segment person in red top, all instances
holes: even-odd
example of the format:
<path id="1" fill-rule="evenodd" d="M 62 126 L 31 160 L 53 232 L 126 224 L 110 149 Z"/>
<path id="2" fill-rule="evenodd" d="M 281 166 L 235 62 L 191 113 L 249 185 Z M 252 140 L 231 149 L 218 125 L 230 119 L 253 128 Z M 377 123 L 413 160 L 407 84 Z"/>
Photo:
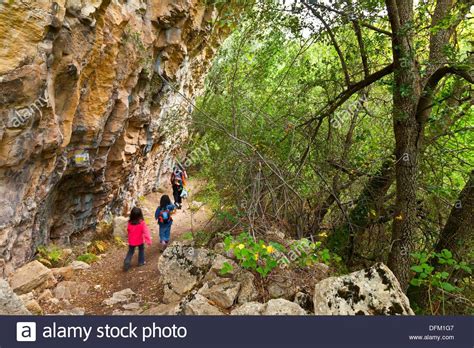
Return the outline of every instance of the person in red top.
<path id="1" fill-rule="evenodd" d="M 145 264 L 145 260 L 144 243 L 151 246 L 151 239 L 149 230 L 144 220 L 143 214 L 141 209 L 135 206 L 131 211 L 127 227 L 129 248 L 128 252 L 124 261 L 124 271 L 126 271 L 130 268 L 131 260 L 134 254 L 136 246 L 139 251 L 138 258 L 138 262 L 139 266 L 143 266 Z"/>

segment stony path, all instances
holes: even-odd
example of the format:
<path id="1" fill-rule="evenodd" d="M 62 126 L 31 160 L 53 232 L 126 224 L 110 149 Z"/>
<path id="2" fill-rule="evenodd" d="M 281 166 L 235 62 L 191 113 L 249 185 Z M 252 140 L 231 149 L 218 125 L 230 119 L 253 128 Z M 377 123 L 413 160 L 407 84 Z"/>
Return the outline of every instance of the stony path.
<path id="1" fill-rule="evenodd" d="M 132 302 L 140 303 L 140 308 L 143 309 L 160 303 L 162 295 L 159 290 L 159 274 L 157 265 L 161 252 L 159 248 L 158 229 L 154 222 L 154 212 L 159 202 L 161 195 L 165 193 L 172 197 L 170 187 L 147 195 L 141 204 L 152 235 L 153 242 L 151 247 L 146 248 L 146 265 L 137 268 L 137 253 L 134 257 L 131 269 L 125 273 L 122 269 L 123 260 L 128 247 L 113 247 L 87 270 L 76 272 L 71 281 L 89 284 L 87 293 L 78 295 L 68 300 L 71 308 L 80 307 L 85 309 L 85 314 L 110 314 L 115 310 L 123 310 L 120 305 L 110 306 L 103 305 L 104 300 L 111 297 L 114 292 L 129 288 L 137 294 Z M 191 180 L 188 184 L 191 193 L 189 198 L 183 202 L 184 209 L 180 210 L 173 216 L 174 222 L 172 230 L 172 240 L 178 239 L 191 230 L 191 215 L 189 205 L 193 196 L 204 183 L 196 180 Z M 193 225 L 195 230 L 204 228 L 210 217 L 210 211 L 205 206 L 193 215 Z"/>

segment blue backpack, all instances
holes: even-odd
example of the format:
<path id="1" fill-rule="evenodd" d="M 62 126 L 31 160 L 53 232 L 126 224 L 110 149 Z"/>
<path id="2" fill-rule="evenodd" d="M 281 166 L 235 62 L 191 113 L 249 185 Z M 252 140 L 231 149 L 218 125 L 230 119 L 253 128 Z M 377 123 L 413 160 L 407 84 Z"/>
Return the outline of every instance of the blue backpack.
<path id="1" fill-rule="evenodd" d="M 172 221 L 172 216 L 171 218 L 170 210 L 169 209 L 161 210 L 160 208 L 160 211 L 158 215 L 158 223 L 160 224 L 164 224 L 169 222 Z"/>

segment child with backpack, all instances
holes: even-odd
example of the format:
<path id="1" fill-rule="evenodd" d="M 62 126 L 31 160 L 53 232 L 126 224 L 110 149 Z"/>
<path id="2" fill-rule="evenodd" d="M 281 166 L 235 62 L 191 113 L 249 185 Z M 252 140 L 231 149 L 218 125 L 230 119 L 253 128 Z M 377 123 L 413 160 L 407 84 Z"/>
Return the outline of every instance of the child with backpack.
<path id="1" fill-rule="evenodd" d="M 132 258 L 134 254 L 136 246 L 138 249 L 138 265 L 142 267 L 145 263 L 145 259 L 144 244 L 145 242 L 149 247 L 151 244 L 151 239 L 149 230 L 144 220 L 143 214 L 141 209 L 135 206 L 131 211 L 127 227 L 129 248 L 128 252 L 124 261 L 124 271 L 128 271 L 130 267 Z"/>
<path id="2" fill-rule="evenodd" d="M 160 200 L 160 204 L 155 213 L 155 218 L 159 226 L 159 230 L 160 242 L 163 248 L 165 248 L 169 242 L 170 238 L 171 227 L 173 222 L 171 215 L 175 208 L 175 205 L 172 204 L 170 199 L 168 195 L 163 195 Z"/>
<path id="3" fill-rule="evenodd" d="M 178 210 L 182 208 L 182 199 L 185 183 L 186 185 L 185 179 L 187 178 L 187 174 L 185 170 L 181 169 L 180 166 L 175 166 L 171 175 L 171 183 L 173 191 L 174 203 Z"/>

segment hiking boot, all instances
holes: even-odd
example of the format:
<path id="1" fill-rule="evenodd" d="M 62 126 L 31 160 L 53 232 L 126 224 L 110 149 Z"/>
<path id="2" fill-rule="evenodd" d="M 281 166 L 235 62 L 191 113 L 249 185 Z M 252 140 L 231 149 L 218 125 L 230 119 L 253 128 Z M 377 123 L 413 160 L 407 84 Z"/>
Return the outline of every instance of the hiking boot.
<path id="1" fill-rule="evenodd" d="M 140 262 L 138 266 L 140 267 L 145 265 L 147 263 L 145 262 L 141 263 Z"/>

